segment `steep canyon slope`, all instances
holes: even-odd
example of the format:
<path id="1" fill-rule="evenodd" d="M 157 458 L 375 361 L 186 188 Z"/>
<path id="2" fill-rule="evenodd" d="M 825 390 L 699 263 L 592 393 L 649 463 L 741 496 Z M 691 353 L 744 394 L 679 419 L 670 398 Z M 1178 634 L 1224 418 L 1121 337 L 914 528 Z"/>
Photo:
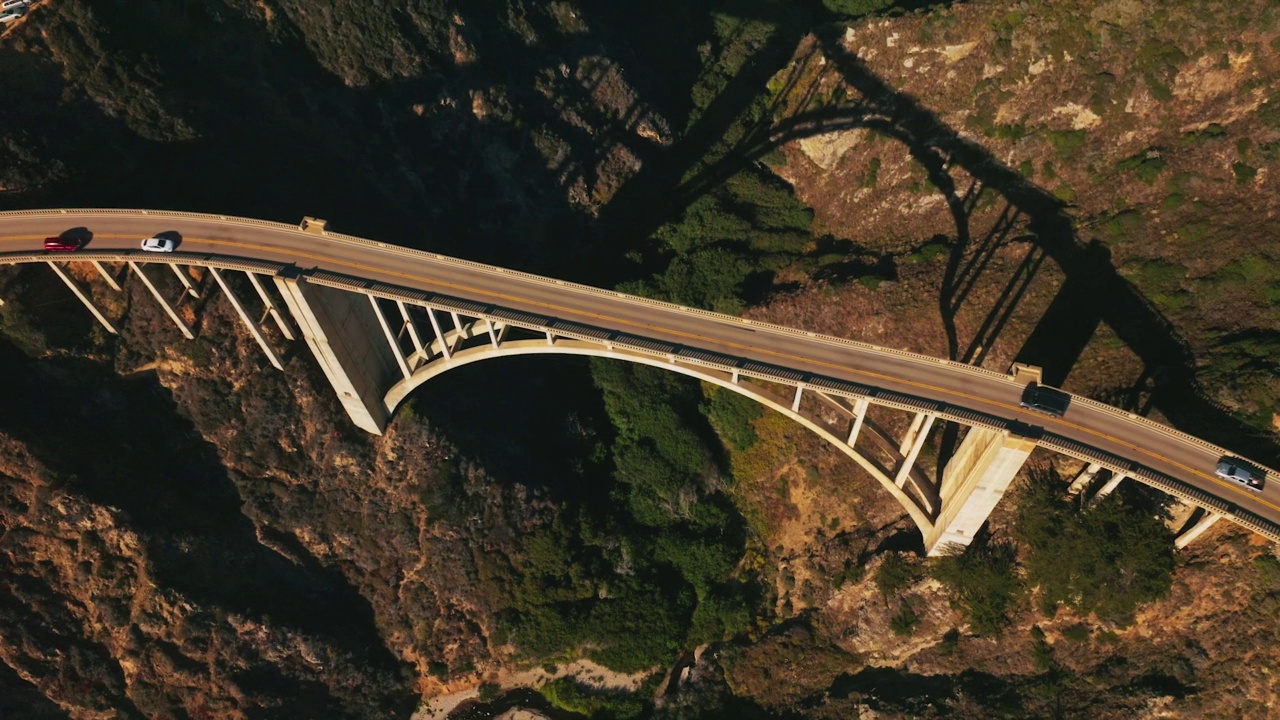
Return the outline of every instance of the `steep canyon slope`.
<path id="1" fill-rule="evenodd" d="M 1280 274 L 1273 161 L 1280 142 L 1280 14 L 1272 3 L 974 2 L 855 18 L 888 2 L 744 0 L 656 3 L 234 0 L 44 1 L 0 38 L 0 207 L 133 206 L 231 213 L 291 222 L 320 214 L 343 231 L 989 366 L 1032 360 L 1069 389 L 1152 416 L 1276 464 Z M 107 337 L 43 267 L 0 271 L 0 499 L 0 713 L 26 717 L 408 717 L 420 700 L 471 693 L 476 718 L 516 705 L 592 717 L 1264 717 L 1275 702 L 1280 566 L 1272 550 L 1222 523 L 1175 561 L 1163 522 L 1183 517 L 1160 495 L 1124 486 L 1110 515 L 1147 532 L 1152 568 L 1125 565 L 1105 527 L 1088 578 L 1155 578 L 1109 605 L 1056 600 L 1032 526 L 1037 507 L 1068 533 L 1093 521 L 1027 489 L 1000 506 L 969 568 L 991 586 L 958 586 L 944 564 L 923 564 L 903 512 L 848 460 L 782 419 L 698 384 L 607 363 L 514 359 L 454 372 L 418 392 L 380 439 L 350 429 L 304 344 L 287 345 L 285 374 L 271 370 L 207 277 L 179 309 L 199 338 L 186 342 L 140 286 L 117 293 L 83 276 L 123 334 Z M 507 693 L 514 670 L 541 666 L 545 679 L 585 657 L 629 674 L 640 690 L 606 690 L 588 674 L 547 684 L 541 695 Z M 1037 453 L 1028 480 L 1061 490 L 1077 466 Z M 923 453 L 930 467 L 946 461 L 958 435 L 942 427 Z M 872 419 L 899 432 L 909 419 L 885 412 Z"/>

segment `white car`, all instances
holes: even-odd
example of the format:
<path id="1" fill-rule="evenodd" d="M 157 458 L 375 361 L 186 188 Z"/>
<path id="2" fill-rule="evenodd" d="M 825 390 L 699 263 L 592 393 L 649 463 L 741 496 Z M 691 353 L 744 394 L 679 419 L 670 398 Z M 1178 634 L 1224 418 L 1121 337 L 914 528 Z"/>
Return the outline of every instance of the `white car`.
<path id="1" fill-rule="evenodd" d="M 169 238 L 157 237 L 153 237 L 142 240 L 141 247 L 144 251 L 157 252 L 173 252 L 176 246 L 175 241 Z"/>

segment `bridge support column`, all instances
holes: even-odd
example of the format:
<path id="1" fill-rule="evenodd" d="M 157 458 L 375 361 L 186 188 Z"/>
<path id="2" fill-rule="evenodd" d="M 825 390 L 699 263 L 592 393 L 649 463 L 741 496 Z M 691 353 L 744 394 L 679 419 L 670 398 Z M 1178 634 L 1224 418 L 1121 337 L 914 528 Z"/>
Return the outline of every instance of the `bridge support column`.
<path id="1" fill-rule="evenodd" d="M 484 319 L 489 337 L 493 348 L 497 349 L 499 346 L 499 338 L 495 330 L 494 324 L 491 318 L 485 317 Z"/>
<path id="2" fill-rule="evenodd" d="M 905 455 L 908 453 L 909 449 L 914 443 L 922 425 L 925 419 L 925 413 L 917 413 L 907 431 L 904 435 L 899 447 L 899 453 Z"/>
<path id="3" fill-rule="evenodd" d="M 421 339 L 417 331 L 416 325 L 410 315 L 404 302 L 396 300 L 396 303 L 406 329 L 417 354 L 418 359 L 423 363 L 427 362 L 428 356 Z"/>
<path id="4" fill-rule="evenodd" d="M 194 335 L 177 314 L 172 305 L 167 301 L 138 264 L 129 260 L 128 265 L 141 280 L 182 333 L 186 339 L 190 340 L 194 339 Z"/>
<path id="5" fill-rule="evenodd" d="M 91 261 L 91 263 L 111 288 L 118 292 L 122 290 L 122 288 L 113 275 L 97 260 Z"/>
<path id="6" fill-rule="evenodd" d="M 207 268 L 217 283 L 221 288 L 254 339 L 267 356 L 272 365 L 279 370 L 284 369 L 280 359 L 269 344 L 258 326 L 249 315 L 235 294 L 216 268 L 211 267 Z"/>
<path id="7" fill-rule="evenodd" d="M 389 349 L 401 371 L 404 378 L 409 378 L 412 374 L 400 348 L 398 337 L 392 330 L 378 302 L 377 296 L 367 295 L 368 299 L 375 316 L 384 334 Z"/>
<path id="8" fill-rule="evenodd" d="M 1088 507 L 1095 505 L 1116 489 L 1122 481 L 1126 479 L 1128 475 L 1121 473 L 1115 473 L 1087 502 Z"/>
<path id="9" fill-rule="evenodd" d="M 96 307 L 88 296 L 66 272 L 54 262 L 47 262 L 49 266 L 87 308 L 107 331 L 113 334 L 118 334 L 118 330 L 114 326 Z"/>
<path id="10" fill-rule="evenodd" d="M 260 282 L 256 273 L 246 271 L 246 275 L 258 294 L 268 312 L 272 317 L 285 339 L 292 341 L 296 338 L 289 325 L 280 312 L 275 302 Z"/>
<path id="11" fill-rule="evenodd" d="M 358 294 L 311 284 L 302 279 L 276 276 L 274 280 L 315 357 L 354 424 L 372 434 L 381 434 L 388 420 L 387 410 L 383 402 L 384 392 L 402 377 L 398 363 L 383 336 L 373 309 L 364 297 Z"/>
<path id="12" fill-rule="evenodd" d="M 440 344 L 442 357 L 447 361 L 451 360 L 452 348 L 446 336 L 442 331 L 441 327 L 433 309 L 428 307 L 426 311 L 437 340 Z M 460 341 L 462 331 L 458 317 L 456 313 L 451 313 L 458 336 Z"/>
<path id="13" fill-rule="evenodd" d="M 792 411 L 798 413 L 802 399 L 804 387 L 803 385 L 797 385 L 792 405 Z"/>
<path id="14" fill-rule="evenodd" d="M 1206 510 L 1203 516 L 1193 525 L 1182 532 L 1175 540 L 1175 549 L 1182 549 L 1186 547 L 1221 519 L 1224 515 L 1212 511 Z"/>
<path id="15" fill-rule="evenodd" d="M 948 545 L 968 546 L 1000 500 L 1036 445 L 1035 441 L 1010 435 L 1007 431 L 972 427 L 943 471 L 941 490 L 941 508 L 933 530 L 924 540 L 929 555 L 940 555 Z"/>
<path id="16" fill-rule="evenodd" d="M 905 455 L 897 471 L 894 483 L 900 487 L 904 486 L 906 479 L 909 475 L 928 435 L 930 429 L 937 416 L 933 414 L 918 413 L 912 424 L 913 430 L 908 432 L 909 444 L 904 440 L 903 446 Z"/>
<path id="17" fill-rule="evenodd" d="M 854 417 L 849 435 L 847 441 L 847 445 L 854 447 L 863 424 L 867 410 L 870 402 L 865 398 L 860 398 L 855 401 L 852 410 Z"/>
<path id="18" fill-rule="evenodd" d="M 1101 464 L 1091 463 L 1083 470 L 1079 474 L 1071 484 L 1068 489 L 1069 495 L 1074 496 L 1078 495 L 1086 489 L 1102 468 Z"/>
<path id="19" fill-rule="evenodd" d="M 177 264 L 170 264 L 169 266 L 186 289 L 188 294 L 195 298 L 200 298 L 199 293 L 185 269 Z"/>

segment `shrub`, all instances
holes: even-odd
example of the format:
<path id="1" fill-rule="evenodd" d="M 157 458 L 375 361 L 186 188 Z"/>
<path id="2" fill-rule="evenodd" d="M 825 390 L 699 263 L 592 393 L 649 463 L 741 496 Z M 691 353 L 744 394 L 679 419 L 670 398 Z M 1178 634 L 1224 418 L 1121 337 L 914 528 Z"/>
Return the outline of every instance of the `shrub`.
<path id="1" fill-rule="evenodd" d="M 641 717 L 647 709 L 647 704 L 641 699 L 632 694 L 614 691 L 605 691 L 585 687 L 569 678 L 559 678 L 544 685 L 539 691 L 551 705 L 559 709 L 585 716 L 594 720 L 631 720 Z"/>
<path id="2" fill-rule="evenodd" d="M 1080 510 L 1073 502 L 1062 498 L 1048 475 L 1040 475 L 1021 487 L 1014 527 L 1015 535 L 1029 547 L 1025 563 L 1029 582 L 1039 586 L 1049 611 L 1059 603 L 1109 619 L 1125 619 L 1140 605 L 1169 593 L 1174 565 L 1172 535 L 1158 518 L 1115 497 L 1089 510 Z"/>
<path id="3" fill-rule="evenodd" d="M 952 628 L 944 634 L 941 641 L 938 646 L 940 654 L 947 656 L 952 655 L 957 650 L 960 638 L 960 631 L 956 628 Z"/>
<path id="4" fill-rule="evenodd" d="M 904 602 L 890 622 L 890 629 L 895 635 L 902 636 L 911 635 L 914 631 L 919 622 L 919 618 L 910 603 Z"/>
<path id="5" fill-rule="evenodd" d="M 1082 625 L 1073 625 L 1063 629 L 1063 637 L 1074 642 L 1083 642 L 1089 639 L 1090 635 L 1089 627 Z"/>
<path id="6" fill-rule="evenodd" d="M 955 549 L 934 561 L 931 575 L 946 586 L 952 598 L 953 606 L 965 613 L 974 632 L 980 635 L 998 634 L 1011 620 L 1010 615 L 1022 591 L 1022 586 L 1015 573 L 1015 552 L 1011 543 L 988 541 L 972 544 L 966 549 Z"/>
<path id="7" fill-rule="evenodd" d="M 1054 130 L 1046 134 L 1059 159 L 1065 159 L 1072 155 L 1084 142 L 1087 136 L 1085 130 Z"/>
<path id="8" fill-rule="evenodd" d="M 1052 647 L 1047 641 L 1044 631 L 1038 626 L 1032 626 L 1030 630 L 1032 642 L 1033 659 L 1038 669 L 1042 671 L 1048 671 L 1053 667 L 1054 663 Z"/>
<path id="9" fill-rule="evenodd" d="M 840 15 L 850 17 L 856 17 L 868 15 L 888 9 L 897 4 L 898 0 L 822 0 L 822 4 L 827 10 Z"/>
<path id="10" fill-rule="evenodd" d="M 1117 163 L 1117 169 L 1121 171 L 1134 171 L 1145 184 L 1152 185 L 1166 165 L 1164 158 L 1155 150 L 1149 150 L 1138 155 L 1128 158 Z"/>
<path id="11" fill-rule="evenodd" d="M 1235 162 L 1231 165 L 1235 176 L 1237 184 L 1246 184 L 1250 182 L 1257 176 L 1258 170 L 1255 168 L 1243 162 Z"/>
<path id="12" fill-rule="evenodd" d="M 919 565 L 909 562 L 903 554 L 895 552 L 889 552 L 877 570 L 875 580 L 876 585 L 883 597 L 888 598 L 913 585 L 919 580 L 923 573 L 922 569 Z"/>
<path id="13" fill-rule="evenodd" d="M 878 156 L 872 158 L 869 162 L 867 170 L 862 179 L 861 184 L 862 188 L 875 188 L 878 182 L 878 175 L 881 168 L 881 160 Z"/>
<path id="14" fill-rule="evenodd" d="M 733 391 L 713 386 L 706 388 L 707 399 L 700 408 L 717 432 L 727 445 L 738 451 L 749 449 L 759 440 L 751 422 L 763 415 L 763 408 L 756 402 Z"/>

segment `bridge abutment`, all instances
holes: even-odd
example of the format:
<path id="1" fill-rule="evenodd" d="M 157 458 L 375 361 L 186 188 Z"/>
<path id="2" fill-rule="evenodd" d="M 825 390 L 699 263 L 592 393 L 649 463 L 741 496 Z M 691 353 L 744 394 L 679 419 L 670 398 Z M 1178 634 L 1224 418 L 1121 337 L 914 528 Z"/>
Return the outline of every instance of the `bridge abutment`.
<path id="1" fill-rule="evenodd" d="M 403 377 L 399 365 L 404 360 L 394 357 L 367 296 L 311 284 L 300 278 L 276 276 L 275 281 L 308 345 L 354 424 L 368 432 L 381 435 L 388 421 L 388 414 L 382 399 L 386 390 Z"/>
<path id="2" fill-rule="evenodd" d="M 1010 435 L 1007 431 L 972 427 L 943 471 L 941 487 L 941 511 L 932 529 L 924 539 L 928 555 L 938 555 L 949 545 L 968 546 L 1000 500 L 1036 445 L 1035 441 Z"/>

